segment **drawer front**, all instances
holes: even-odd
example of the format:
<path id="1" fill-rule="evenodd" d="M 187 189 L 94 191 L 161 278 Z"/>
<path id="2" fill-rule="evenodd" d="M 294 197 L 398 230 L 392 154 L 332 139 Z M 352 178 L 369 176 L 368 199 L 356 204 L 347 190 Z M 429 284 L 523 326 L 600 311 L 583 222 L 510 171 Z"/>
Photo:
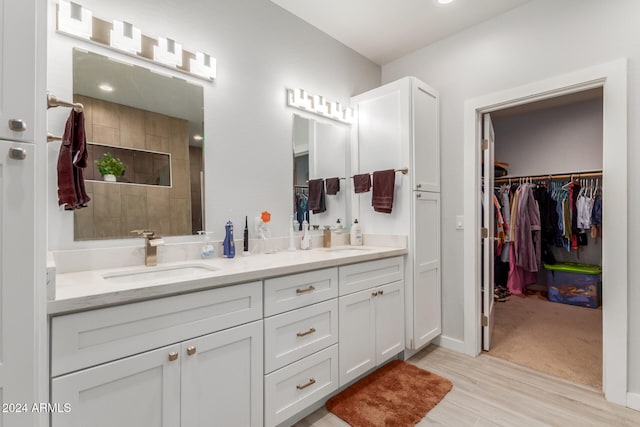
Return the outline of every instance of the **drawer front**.
<path id="1" fill-rule="evenodd" d="M 262 287 L 259 281 L 153 300 L 55 317 L 51 321 L 51 342 L 52 376 L 56 376 L 69 372 L 213 332 L 262 318 Z"/>
<path id="2" fill-rule="evenodd" d="M 265 319 L 265 373 L 271 372 L 325 348 L 338 342 L 338 305 L 337 298 L 285 313 Z"/>
<path id="3" fill-rule="evenodd" d="M 390 283 L 404 279 L 404 262 L 402 257 L 391 258 L 366 262 L 339 267 L 339 280 L 340 286 L 339 293 L 341 296 L 366 289 Z"/>
<path id="4" fill-rule="evenodd" d="M 265 376 L 265 426 L 274 426 L 279 424 L 311 405 L 327 396 L 338 388 L 338 346 L 337 344 Z"/>
<path id="5" fill-rule="evenodd" d="M 265 303 L 264 312 L 265 316 L 270 316 L 333 298 L 337 297 L 338 293 L 338 275 L 336 267 L 327 269 L 319 270 L 304 273 L 291 275 L 265 280 Z"/>

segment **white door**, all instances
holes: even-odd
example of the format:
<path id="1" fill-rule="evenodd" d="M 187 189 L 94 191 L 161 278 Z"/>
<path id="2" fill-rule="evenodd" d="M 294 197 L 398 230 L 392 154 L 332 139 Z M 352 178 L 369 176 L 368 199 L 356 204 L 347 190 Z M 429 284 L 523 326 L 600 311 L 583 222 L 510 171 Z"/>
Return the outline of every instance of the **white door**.
<path id="1" fill-rule="evenodd" d="M 483 121 L 483 207 L 482 221 L 483 235 L 482 241 L 483 249 L 482 306 L 483 344 L 483 350 L 488 351 L 490 348 L 490 343 L 493 327 L 494 319 L 493 315 L 494 305 L 494 243 L 495 239 L 493 190 L 494 176 L 494 151 L 495 139 L 493 125 L 489 114 L 484 114 Z"/>
<path id="2" fill-rule="evenodd" d="M 263 425 L 263 321 L 259 321 L 208 335 L 182 343 L 181 349 L 182 367 L 181 426 L 190 427 L 221 426 L 219 427 L 253 426 L 258 427 Z"/>
<path id="3" fill-rule="evenodd" d="M 441 333 L 441 298 L 440 253 L 440 193 L 414 192 L 415 203 L 414 208 L 414 245 L 413 284 L 413 344 L 410 348 L 417 349 L 431 341 Z"/>
<path id="4" fill-rule="evenodd" d="M 399 281 L 377 288 L 377 295 L 373 298 L 375 301 L 375 307 L 376 351 L 376 364 L 378 365 L 404 350 L 404 333 L 403 329 L 404 321 L 404 298 L 403 293 L 404 281 Z"/>
<path id="5" fill-rule="evenodd" d="M 377 294 L 377 289 L 369 289 L 344 296 L 339 298 L 339 347 L 340 387 L 376 366 L 375 355 L 375 313 L 373 297 Z"/>
<path id="6" fill-rule="evenodd" d="M 60 405 L 61 410 L 52 414 L 52 427 L 175 427 L 180 425 L 180 357 L 180 345 L 176 344 L 76 372 L 53 379 L 51 389 L 51 403 Z M 68 411 L 64 410 L 67 403 Z"/>
<path id="7" fill-rule="evenodd" d="M 36 91 L 35 79 L 36 69 L 36 39 L 35 22 L 37 2 L 32 0 L 0 0 L 0 25 L 3 35 L 0 39 L 0 139 L 23 141 L 34 141 L 35 115 L 34 102 Z"/>
<path id="8" fill-rule="evenodd" d="M 0 403 L 33 403 L 36 393 L 34 389 L 36 382 L 35 373 L 36 357 L 34 353 L 35 315 L 35 230 L 35 147 L 31 144 L 0 141 L 0 322 Z M 29 410 L 26 415 L 3 410 L 0 414 L 0 425 L 22 426 L 33 425 L 35 415 Z"/>

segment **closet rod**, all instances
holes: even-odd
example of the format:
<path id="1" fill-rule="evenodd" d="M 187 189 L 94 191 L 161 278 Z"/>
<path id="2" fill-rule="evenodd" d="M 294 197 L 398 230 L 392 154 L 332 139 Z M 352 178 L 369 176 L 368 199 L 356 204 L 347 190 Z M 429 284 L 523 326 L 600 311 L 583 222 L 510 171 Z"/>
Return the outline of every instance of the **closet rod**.
<path id="1" fill-rule="evenodd" d="M 520 179 L 526 179 L 534 181 L 542 181 L 550 179 L 574 179 L 581 178 L 598 177 L 602 177 L 602 171 L 590 171 L 586 172 L 580 172 L 568 174 L 555 174 L 545 175 L 523 176 L 508 176 L 497 178 L 493 181 L 496 183 L 505 183 L 517 181 Z"/>

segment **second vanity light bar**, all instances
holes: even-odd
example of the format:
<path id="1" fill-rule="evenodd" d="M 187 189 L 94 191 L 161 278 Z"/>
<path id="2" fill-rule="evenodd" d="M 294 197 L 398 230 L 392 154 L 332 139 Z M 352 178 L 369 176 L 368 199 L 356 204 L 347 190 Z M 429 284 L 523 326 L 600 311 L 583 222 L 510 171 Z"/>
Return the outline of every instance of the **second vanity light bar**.
<path id="1" fill-rule="evenodd" d="M 287 105 L 293 107 L 297 108 L 334 120 L 349 124 L 353 123 L 354 115 L 354 110 L 349 107 L 343 107 L 340 103 L 327 101 L 324 97 L 317 95 L 311 95 L 302 89 L 290 89 L 286 89 L 287 95 Z"/>

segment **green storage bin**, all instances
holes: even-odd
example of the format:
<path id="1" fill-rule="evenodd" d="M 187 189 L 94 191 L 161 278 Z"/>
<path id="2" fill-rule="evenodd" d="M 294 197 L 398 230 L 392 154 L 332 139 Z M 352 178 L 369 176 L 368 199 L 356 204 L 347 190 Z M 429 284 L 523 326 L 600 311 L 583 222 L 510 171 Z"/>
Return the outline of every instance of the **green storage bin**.
<path id="1" fill-rule="evenodd" d="M 588 264 L 574 263 L 560 263 L 552 265 L 544 264 L 548 278 L 548 297 L 550 301 L 567 304 L 593 308 L 600 306 L 601 300 L 601 274 L 602 270 L 601 266 Z"/>

